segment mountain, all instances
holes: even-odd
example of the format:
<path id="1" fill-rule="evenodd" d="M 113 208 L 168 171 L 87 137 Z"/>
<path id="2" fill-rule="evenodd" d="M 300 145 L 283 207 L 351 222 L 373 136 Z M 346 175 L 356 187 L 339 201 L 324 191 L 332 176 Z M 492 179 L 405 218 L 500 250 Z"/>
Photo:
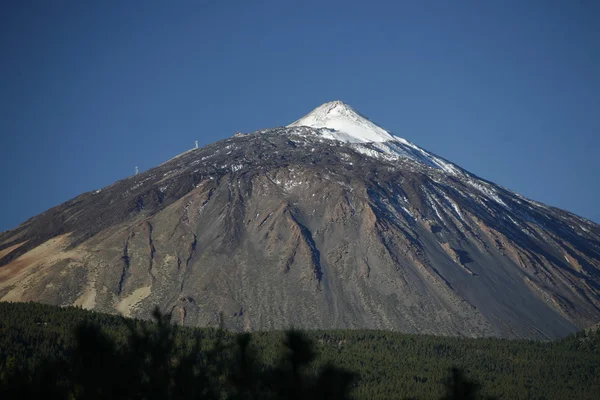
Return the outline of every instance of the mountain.
<path id="1" fill-rule="evenodd" d="M 292 326 L 304 328 L 372 328 L 445 335 L 543 339 L 560 337 L 600 322 L 600 226 L 574 214 L 538 203 L 476 176 L 446 160 L 386 131 L 340 101 L 327 103 L 288 126 L 237 135 L 199 149 L 191 149 L 150 170 L 77 197 L 28 220 L 14 230 L 0 234 L 0 301 L 35 301 L 60 305 L 79 305 L 85 308 L 146 318 L 156 304 L 179 324 L 200 326 L 216 324 L 222 311 L 226 326 L 240 330 L 282 329 Z"/>

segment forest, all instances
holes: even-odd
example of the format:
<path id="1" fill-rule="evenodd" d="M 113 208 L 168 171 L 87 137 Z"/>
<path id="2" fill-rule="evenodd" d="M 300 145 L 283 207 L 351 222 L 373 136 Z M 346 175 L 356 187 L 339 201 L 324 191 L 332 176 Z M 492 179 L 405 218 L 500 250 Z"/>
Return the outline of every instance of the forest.
<path id="1" fill-rule="evenodd" d="M 600 399 L 600 330 L 587 330 L 557 341 L 525 341 L 488 338 L 474 339 L 406 334 L 397 332 L 367 330 L 287 331 L 239 333 L 218 328 L 194 328 L 171 325 L 169 316 L 155 310 L 154 321 L 137 320 L 70 307 L 59 307 L 35 303 L 0 303 L 0 398 L 129 399 L 400 399 L 475 399 L 480 398 L 511 399 Z"/>

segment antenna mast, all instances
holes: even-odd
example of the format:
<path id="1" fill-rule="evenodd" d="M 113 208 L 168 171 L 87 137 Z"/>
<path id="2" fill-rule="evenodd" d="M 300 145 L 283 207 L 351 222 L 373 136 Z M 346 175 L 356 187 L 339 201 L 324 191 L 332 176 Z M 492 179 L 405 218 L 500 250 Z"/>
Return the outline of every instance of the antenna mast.
<path id="1" fill-rule="evenodd" d="M 133 175 L 138 175 L 139 171 L 138 166 L 136 166 L 135 169 L 135 174 Z"/>
<path id="2" fill-rule="evenodd" d="M 195 143 L 195 147 L 193 148 L 198 149 L 198 142 L 196 139 Z"/>

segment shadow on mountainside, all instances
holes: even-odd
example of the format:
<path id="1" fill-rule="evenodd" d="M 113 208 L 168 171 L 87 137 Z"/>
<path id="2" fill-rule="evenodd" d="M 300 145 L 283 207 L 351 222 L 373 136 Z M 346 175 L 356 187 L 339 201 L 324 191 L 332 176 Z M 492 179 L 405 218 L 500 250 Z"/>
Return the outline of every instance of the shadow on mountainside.
<path id="1" fill-rule="evenodd" d="M 10 375 L 0 380 L 0 398 L 89 399 L 244 399 L 350 399 L 352 389 L 360 377 L 340 367 L 327 365 L 317 371 L 310 368 L 317 355 L 311 342 L 300 332 L 292 330 L 285 334 L 282 352 L 272 367 L 259 362 L 260 356 L 251 346 L 251 336 L 245 333 L 236 335 L 234 340 L 227 340 L 224 330 L 220 329 L 216 339 L 207 351 L 202 335 L 196 335 L 193 341 L 180 341 L 176 334 L 177 328 L 170 323 L 170 316 L 161 314 L 157 308 L 154 312 L 155 324 L 138 324 L 132 320 L 128 320 L 129 335 L 121 341 L 104 333 L 100 327 L 89 324 L 80 324 L 75 331 L 76 345 L 65 361 L 42 360 L 33 371 L 15 365 Z M 479 399 L 479 384 L 466 380 L 460 370 L 452 369 L 443 399 Z"/>

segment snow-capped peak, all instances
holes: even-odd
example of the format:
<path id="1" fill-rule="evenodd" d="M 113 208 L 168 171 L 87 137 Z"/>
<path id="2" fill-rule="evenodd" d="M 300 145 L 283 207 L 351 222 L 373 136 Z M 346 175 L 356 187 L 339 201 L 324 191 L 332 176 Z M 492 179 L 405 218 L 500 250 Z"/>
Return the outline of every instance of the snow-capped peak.
<path id="1" fill-rule="evenodd" d="M 352 107 L 340 101 L 333 101 L 324 104 L 318 107 L 302 118 L 287 126 L 289 127 L 304 126 L 315 128 L 325 128 L 333 130 L 332 135 L 335 139 L 346 142 L 356 143 L 379 142 L 384 142 L 397 139 L 391 133 L 375 124 L 355 111 Z"/>
<path id="2" fill-rule="evenodd" d="M 357 112 L 350 106 L 340 101 L 333 101 L 321 105 L 305 116 L 286 126 L 290 128 L 300 127 L 304 126 L 319 130 L 318 135 L 324 138 L 348 143 L 359 152 L 374 157 L 383 156 L 402 157 L 409 158 L 431 167 L 440 169 L 454 175 L 461 174 L 461 169 L 449 162 L 427 151 L 404 139 L 393 135 Z"/>

